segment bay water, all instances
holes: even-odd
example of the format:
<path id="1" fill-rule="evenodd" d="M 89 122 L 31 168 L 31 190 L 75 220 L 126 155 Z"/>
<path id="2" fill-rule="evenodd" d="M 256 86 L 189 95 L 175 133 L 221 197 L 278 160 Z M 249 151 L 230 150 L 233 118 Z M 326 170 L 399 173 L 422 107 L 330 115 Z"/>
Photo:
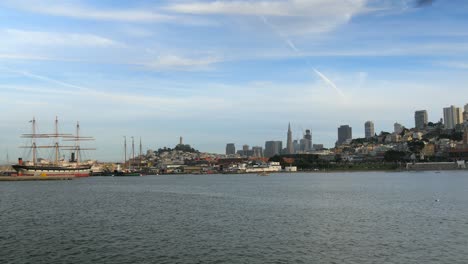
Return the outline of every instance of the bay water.
<path id="1" fill-rule="evenodd" d="M 394 172 L 312 173 L 279 173 L 264 177 L 253 175 L 174 175 L 131 177 L 94 177 L 65 181 L 23 182 L 0 182 L 0 263 L 468 263 L 468 171 L 444 171 L 439 172 Z"/>

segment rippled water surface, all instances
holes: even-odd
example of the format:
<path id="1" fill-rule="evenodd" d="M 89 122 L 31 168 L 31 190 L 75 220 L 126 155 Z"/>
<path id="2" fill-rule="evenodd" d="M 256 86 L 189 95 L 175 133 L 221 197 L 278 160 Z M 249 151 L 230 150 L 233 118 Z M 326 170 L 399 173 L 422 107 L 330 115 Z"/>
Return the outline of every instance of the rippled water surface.
<path id="1" fill-rule="evenodd" d="M 468 263 L 468 172 L 375 173 L 286 174 L 273 174 L 267 178 L 254 175 L 205 175 L 126 177 L 94 177 L 68 181 L 44 182 L 0 182 L 0 263 Z"/>

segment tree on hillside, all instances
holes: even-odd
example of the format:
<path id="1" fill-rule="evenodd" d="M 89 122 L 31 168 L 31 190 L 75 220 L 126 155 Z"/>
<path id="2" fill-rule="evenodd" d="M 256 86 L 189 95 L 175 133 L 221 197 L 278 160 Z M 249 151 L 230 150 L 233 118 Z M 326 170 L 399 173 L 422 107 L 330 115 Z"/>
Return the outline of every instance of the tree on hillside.
<path id="1" fill-rule="evenodd" d="M 402 136 L 404 136 L 407 132 L 411 131 L 410 130 L 404 127 L 403 128 L 400 134 Z"/>
<path id="2" fill-rule="evenodd" d="M 393 150 L 388 150 L 390 151 L 385 152 L 384 156 L 384 160 L 388 162 L 392 162 L 405 161 L 406 156 L 406 152 Z"/>
<path id="3" fill-rule="evenodd" d="M 409 149 L 412 153 L 420 153 L 425 146 L 425 145 L 424 141 L 416 140 L 415 140 L 408 142 L 407 145 Z"/>
<path id="4" fill-rule="evenodd" d="M 460 141 L 463 140 L 463 132 L 456 132 L 456 131 L 449 134 L 441 134 L 439 135 L 439 139 L 443 139 L 443 138 L 452 140 L 456 141 Z"/>
<path id="5" fill-rule="evenodd" d="M 173 149 L 180 151 L 188 152 L 193 153 L 198 153 L 199 151 L 194 149 L 189 145 L 179 144 Z"/>

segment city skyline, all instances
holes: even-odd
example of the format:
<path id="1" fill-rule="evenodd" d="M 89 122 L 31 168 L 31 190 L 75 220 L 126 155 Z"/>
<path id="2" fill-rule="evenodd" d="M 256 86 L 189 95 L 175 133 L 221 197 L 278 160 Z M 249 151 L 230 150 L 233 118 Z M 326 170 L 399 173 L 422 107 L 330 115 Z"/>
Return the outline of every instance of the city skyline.
<path id="1" fill-rule="evenodd" d="M 432 1 L 432 5 L 419 6 L 416 1 L 349 1 L 344 4 L 339 0 L 321 1 L 292 0 L 255 2 L 251 1 L 215 1 L 164 1 L 100 2 L 76 0 L 64 4 L 60 1 L 20 1 L 0 2 L 0 32 L 3 40 L 0 44 L 0 143 L 1 151 L 0 162 L 5 160 L 7 150 L 11 161 L 22 155 L 20 134 L 29 132 L 29 122 L 35 115 L 41 132 L 52 132 L 53 121 L 58 115 L 63 131 L 73 131 L 74 124 L 79 120 L 84 134 L 94 136 L 97 150 L 88 156 L 100 160 L 121 160 L 124 135 L 142 138 L 145 149 L 176 146 L 180 135 L 196 149 L 207 152 L 224 153 L 227 142 L 258 146 L 268 140 L 285 141 L 284 123 L 291 121 L 292 139 L 301 139 L 305 129 L 311 129 L 315 142 L 332 148 L 336 140 L 336 128 L 344 123 L 354 128 L 353 137 L 364 137 L 364 121 L 373 120 L 375 132 L 392 131 L 395 121 L 406 127 L 413 127 L 415 110 L 426 109 L 431 123 L 443 118 L 443 108 L 454 105 L 463 109 L 467 100 L 462 96 L 468 85 L 468 51 L 466 30 L 468 3 L 461 1 Z"/>
<path id="2" fill-rule="evenodd" d="M 291 129 L 291 122 L 289 122 L 287 130 L 285 144 L 286 142 L 286 148 L 282 148 L 283 140 L 278 137 L 279 140 L 275 140 L 265 141 L 265 150 L 269 149 L 267 146 L 270 141 L 280 145 L 273 147 L 276 149 L 273 154 L 294 154 L 297 150 L 294 144 L 290 144 L 294 151 L 292 153 L 287 146 L 289 140 L 299 143 L 299 139 L 302 143 L 298 144 L 300 150 L 304 147 L 303 144 L 307 144 L 310 151 L 312 146 L 311 129 L 303 129 L 299 132 L 302 136 L 294 137 L 292 135 L 293 133 Z M 338 129 L 337 139 L 334 145 L 339 145 L 345 141 L 344 139 L 369 138 L 366 136 L 375 133 L 374 122 L 369 120 L 364 123 L 364 127 L 362 133 L 357 133 L 357 136 L 352 136 L 352 126 L 346 125 L 341 125 Z M 226 155 L 239 154 L 239 151 L 252 151 L 252 153 L 258 153 L 258 150 L 263 148 L 262 146 L 254 145 L 259 142 L 255 142 L 251 150 L 249 144 L 242 143 L 228 143 L 225 145 L 224 152 Z M 442 111 L 446 114 L 447 109 L 454 109 L 458 110 L 457 115 L 459 116 L 459 120 L 454 123 L 459 124 L 468 121 L 465 117 L 468 116 L 468 104 L 464 104 L 463 108 L 452 105 L 449 107 L 444 107 Z M 427 110 L 416 110 L 415 115 L 414 126 L 403 126 L 397 122 L 393 124 L 393 130 L 379 130 L 382 132 L 398 133 L 397 126 L 399 131 L 403 128 L 418 128 L 418 121 L 416 116 L 423 111 L 427 119 Z M 144 153 L 148 150 L 156 150 L 159 148 L 171 147 L 183 144 L 183 136 L 178 136 L 178 144 L 157 146 L 153 147 L 145 147 Z M 454 129 L 453 120 L 448 121 L 448 125 L 445 116 L 437 121 L 433 121 L 434 124 L 442 120 L 442 125 L 448 129 Z M 5 161 L 14 161 L 15 157 L 11 158 L 10 150 L 7 148 Z M 127 153 L 122 150 L 121 153 L 115 154 L 121 156 L 130 155 L 130 153 L 127 146 Z M 235 152 L 237 144 L 242 145 L 242 150 Z M 122 136 L 124 139 L 122 146 L 123 150 L 125 147 L 127 136 Z M 343 136 L 343 141 L 340 141 L 340 130 L 342 130 Z M 116 159 L 110 159 L 104 161 L 119 161 L 120 157 Z M 311 143 L 303 143 L 302 141 L 308 138 Z M 25 133 L 31 132 L 32 128 L 30 127 L 28 131 L 22 131 Z M 314 144 L 324 145 L 322 142 L 314 142 Z M 142 138 L 140 136 L 139 140 L 141 149 L 141 142 Z M 41 157 L 45 158 L 50 154 L 46 154 Z M 135 136 L 128 136 L 128 137 L 133 139 Z M 211 152 L 220 154 L 224 151 L 220 152 Z M 61 129 L 63 125 L 59 125 L 59 129 Z M 27 144 L 24 138 L 22 142 Z M 324 146 L 327 147 L 332 148 L 335 146 Z M 35 131 L 41 133 L 45 131 Z M 25 156 L 22 154 L 17 156 Z M 368 132 L 368 125 L 370 130 Z M 429 122 L 433 122 L 426 119 Z M 229 152 L 228 149 L 232 149 Z M 273 155 L 267 155 L 270 157 Z"/>
<path id="3" fill-rule="evenodd" d="M 289 121 L 288 126 L 286 140 L 286 148 L 282 149 L 276 147 L 276 151 L 266 151 L 275 154 L 266 155 L 270 157 L 274 155 L 285 154 L 296 154 L 305 153 L 316 150 L 312 146 L 320 146 L 319 150 L 323 148 L 323 144 L 312 144 L 312 137 L 310 128 L 302 131 L 303 138 L 292 139 L 291 123 Z M 452 130 L 456 128 L 457 125 L 463 125 L 464 122 L 468 122 L 468 103 L 461 107 L 457 107 L 453 105 L 449 107 L 443 108 L 444 117 L 433 123 L 437 123 L 440 122 L 444 129 Z M 402 131 L 404 128 L 409 129 L 414 129 L 417 131 L 421 131 L 427 128 L 429 122 L 427 110 L 417 110 L 414 114 L 414 126 L 405 127 L 397 122 L 393 124 L 393 131 L 387 131 L 381 130 L 381 132 L 392 134 L 397 138 Z M 357 139 L 360 137 L 352 137 L 352 128 L 348 125 L 341 125 L 338 129 L 337 140 L 335 146 L 336 148 L 351 139 Z M 369 139 L 377 137 L 373 121 L 369 120 L 364 123 L 364 136 L 360 139 Z M 269 149 L 275 142 L 282 144 L 282 141 L 265 141 L 265 149 Z M 235 148 L 235 143 L 228 143 L 226 146 L 226 155 L 231 155 L 235 153 L 228 152 L 229 148 Z M 244 145 L 244 151 L 236 153 L 242 156 L 252 156 L 247 154 L 245 147 L 249 145 Z M 464 135 L 464 141 L 466 141 L 466 135 Z M 305 142 L 306 140 L 311 142 Z"/>

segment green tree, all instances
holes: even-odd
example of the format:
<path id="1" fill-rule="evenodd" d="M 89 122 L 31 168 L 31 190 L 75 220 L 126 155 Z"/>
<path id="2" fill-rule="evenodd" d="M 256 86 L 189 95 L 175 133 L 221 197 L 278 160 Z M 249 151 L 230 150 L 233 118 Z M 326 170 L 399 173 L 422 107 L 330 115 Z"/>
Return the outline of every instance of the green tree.
<path id="1" fill-rule="evenodd" d="M 425 146 L 425 145 L 424 141 L 416 140 L 414 140 L 407 143 L 409 150 L 413 153 L 420 153 Z"/>
<path id="2" fill-rule="evenodd" d="M 384 160 L 388 162 L 393 162 L 404 161 L 406 156 L 406 153 L 402 151 L 390 150 L 386 152 L 385 152 L 384 156 Z"/>

